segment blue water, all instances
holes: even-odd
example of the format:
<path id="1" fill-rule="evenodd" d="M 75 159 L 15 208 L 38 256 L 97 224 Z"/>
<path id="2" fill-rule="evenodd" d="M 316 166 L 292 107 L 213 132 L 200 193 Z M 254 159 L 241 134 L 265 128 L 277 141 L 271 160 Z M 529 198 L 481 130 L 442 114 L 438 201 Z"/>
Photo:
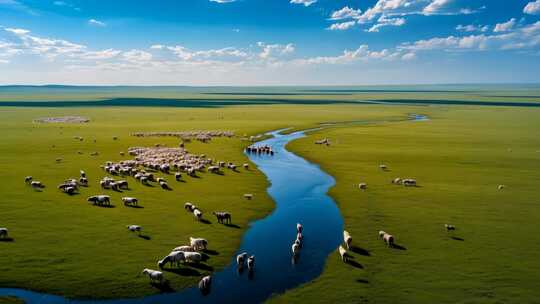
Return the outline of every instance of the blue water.
<path id="1" fill-rule="evenodd" d="M 270 145 L 275 152 L 275 156 L 261 155 L 249 155 L 250 158 L 267 177 L 271 185 L 268 189 L 268 193 L 276 203 L 276 208 L 272 214 L 251 224 L 244 236 L 239 252 L 247 252 L 256 256 L 255 270 L 251 276 L 245 271 L 242 275 L 238 273 L 234 257 L 229 267 L 212 275 L 213 280 L 210 293 L 204 297 L 196 287 L 173 293 L 155 295 L 142 298 L 98 301 L 88 300 L 70 300 L 62 297 L 33 292 L 27 290 L 6 288 L 0 289 L 0 295 L 5 296 L 9 295 L 18 297 L 29 303 L 146 303 L 261 303 L 273 294 L 282 292 L 314 279 L 320 275 L 323 269 L 327 256 L 336 249 L 342 239 L 343 221 L 335 202 L 326 194 L 336 181 L 317 166 L 286 150 L 285 145 L 291 141 L 306 136 L 302 131 L 282 136 L 279 132 L 272 132 L 273 137 L 257 144 Z M 304 244 L 299 258 L 296 263 L 292 262 L 291 246 L 296 237 L 296 222 L 302 223 L 304 227 Z"/>

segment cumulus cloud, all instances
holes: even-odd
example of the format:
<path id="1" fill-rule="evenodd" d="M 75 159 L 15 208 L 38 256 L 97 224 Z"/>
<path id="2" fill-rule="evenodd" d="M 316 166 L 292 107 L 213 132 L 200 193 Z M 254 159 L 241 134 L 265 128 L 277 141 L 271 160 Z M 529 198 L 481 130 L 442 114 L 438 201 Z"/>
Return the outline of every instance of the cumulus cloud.
<path id="1" fill-rule="evenodd" d="M 336 23 L 330 25 L 329 30 L 346 30 L 351 28 L 356 25 L 356 21 L 348 21 L 344 22 Z"/>
<path id="2" fill-rule="evenodd" d="M 340 20 L 352 18 L 358 18 L 361 14 L 361 10 L 359 9 L 355 9 L 348 7 L 350 6 L 346 6 L 341 9 L 333 12 L 331 15 L 330 20 Z"/>
<path id="3" fill-rule="evenodd" d="M 402 53 L 400 50 L 395 51 L 391 51 L 387 49 L 384 49 L 380 51 L 373 51 L 369 49 L 369 46 L 364 44 L 359 46 L 356 50 L 345 50 L 341 55 L 335 56 L 322 56 L 295 60 L 295 63 L 304 65 L 309 64 L 347 64 L 356 62 L 361 61 L 365 62 L 371 60 L 393 60 L 399 58 Z"/>
<path id="4" fill-rule="evenodd" d="M 301 4 L 307 7 L 317 2 L 317 0 L 290 0 L 290 3 L 295 4 Z"/>
<path id="5" fill-rule="evenodd" d="M 468 25 L 461 25 L 461 24 L 455 27 L 457 31 L 466 32 L 486 32 L 489 30 L 489 26 L 485 25 L 476 25 L 472 24 Z"/>
<path id="6" fill-rule="evenodd" d="M 220 3 L 218 4 L 231 3 L 237 1 L 235 0 L 208 0 L 211 2 Z"/>
<path id="7" fill-rule="evenodd" d="M 405 18 L 389 18 L 383 15 L 378 19 L 378 20 L 376 24 L 374 24 L 371 28 L 366 31 L 371 32 L 379 32 L 379 29 L 383 27 L 390 26 L 401 26 L 405 24 L 406 23 Z"/>
<path id="8" fill-rule="evenodd" d="M 513 29 L 516 23 L 516 19 L 515 18 L 511 18 L 509 21 L 503 23 L 499 23 L 495 25 L 494 32 L 505 32 L 509 31 Z"/>
<path id="9" fill-rule="evenodd" d="M 535 0 L 537 1 L 530 2 L 524 7 L 523 11 L 525 14 L 536 15 L 540 14 L 540 0 Z"/>
<path id="10" fill-rule="evenodd" d="M 88 22 L 89 25 L 97 26 L 101 27 L 105 27 L 106 25 L 107 24 L 103 22 L 95 19 L 89 19 Z"/>
<path id="11" fill-rule="evenodd" d="M 260 53 L 259 52 L 259 57 L 263 59 L 271 59 L 273 58 L 282 56 L 293 53 L 295 49 L 294 45 L 290 43 L 285 45 L 279 44 L 266 44 L 263 42 L 258 42 L 257 45 L 262 49 Z"/>

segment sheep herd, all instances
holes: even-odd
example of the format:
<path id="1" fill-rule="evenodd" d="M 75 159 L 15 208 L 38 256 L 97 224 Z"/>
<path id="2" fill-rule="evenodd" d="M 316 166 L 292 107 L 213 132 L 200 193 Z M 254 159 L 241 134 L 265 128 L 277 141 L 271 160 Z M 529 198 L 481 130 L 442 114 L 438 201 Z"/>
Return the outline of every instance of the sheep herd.
<path id="1" fill-rule="evenodd" d="M 234 132 L 230 131 L 219 130 L 215 130 L 205 131 L 199 130 L 197 131 L 193 131 L 171 132 L 136 132 L 131 134 L 132 136 L 139 137 L 175 137 L 180 138 L 183 140 L 187 140 L 194 139 L 205 143 L 209 141 L 215 137 L 227 137 L 229 138 L 234 136 Z"/>

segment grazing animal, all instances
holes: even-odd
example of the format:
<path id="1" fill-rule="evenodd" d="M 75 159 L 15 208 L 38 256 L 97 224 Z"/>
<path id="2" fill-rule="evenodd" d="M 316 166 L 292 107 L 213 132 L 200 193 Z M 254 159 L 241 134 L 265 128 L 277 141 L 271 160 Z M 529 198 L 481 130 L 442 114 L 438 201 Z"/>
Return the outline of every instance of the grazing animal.
<path id="1" fill-rule="evenodd" d="M 63 188 L 63 191 L 68 194 L 71 195 L 73 195 L 76 191 L 76 187 L 68 186 L 70 187 L 67 187 Z"/>
<path id="2" fill-rule="evenodd" d="M 393 247 L 394 243 L 394 236 L 393 236 L 389 234 L 385 233 L 383 236 L 383 240 L 387 245 L 389 247 Z"/>
<path id="3" fill-rule="evenodd" d="M 160 283 L 161 285 L 164 281 L 164 277 L 162 272 L 145 268 L 141 273 L 147 275 L 151 282 L 155 282 L 156 281 Z"/>
<path id="4" fill-rule="evenodd" d="M 181 179 L 181 173 L 177 172 L 176 174 L 175 172 L 175 177 L 176 181 L 180 181 Z"/>
<path id="5" fill-rule="evenodd" d="M 35 189 L 44 188 L 45 186 L 39 181 L 31 181 L 31 187 Z"/>
<path id="6" fill-rule="evenodd" d="M 347 262 L 348 258 L 347 251 L 341 244 L 338 249 L 339 251 L 339 253 L 343 262 Z"/>
<path id="7" fill-rule="evenodd" d="M 0 228 L 0 238 L 7 238 L 8 236 L 8 229 L 6 228 Z"/>
<path id="8" fill-rule="evenodd" d="M 249 270 L 249 271 L 253 271 L 254 269 L 255 257 L 256 256 L 252 255 L 247 259 L 247 266 Z"/>
<path id="9" fill-rule="evenodd" d="M 193 212 L 193 214 L 198 221 L 200 221 L 201 220 L 203 215 L 202 211 L 201 211 L 198 209 L 194 209 Z"/>
<path id="10" fill-rule="evenodd" d="M 386 233 L 386 232 L 381 230 L 381 231 L 378 232 L 378 236 L 381 240 L 383 237 Z"/>
<path id="11" fill-rule="evenodd" d="M 190 237 L 190 246 L 194 248 L 194 249 L 198 251 L 202 250 L 206 250 L 207 246 L 208 246 L 208 242 L 206 239 L 200 238 L 196 238 Z"/>
<path id="12" fill-rule="evenodd" d="M 184 208 L 186 211 L 193 212 L 194 209 L 196 208 L 195 205 L 189 202 L 187 202 L 184 204 Z"/>
<path id="13" fill-rule="evenodd" d="M 384 171 L 387 170 L 387 166 L 385 164 L 381 164 L 380 166 L 379 164 L 379 168 Z"/>
<path id="14" fill-rule="evenodd" d="M 133 197 L 122 197 L 121 199 L 123 202 L 125 206 L 137 206 L 138 204 L 138 199 Z"/>
<path id="15" fill-rule="evenodd" d="M 166 182 L 162 181 L 159 183 L 162 189 L 168 190 L 169 188 L 168 184 Z"/>
<path id="16" fill-rule="evenodd" d="M 303 228 L 302 224 L 298 223 L 297 223 L 296 227 L 297 229 L 297 233 L 301 233 L 303 232 Z"/>
<path id="17" fill-rule="evenodd" d="M 205 276 L 199 281 L 198 286 L 201 292 L 205 293 L 209 291 L 211 287 L 211 276 Z"/>
<path id="18" fill-rule="evenodd" d="M 417 181 L 414 179 L 403 179 L 402 182 L 403 185 L 407 187 L 413 187 L 417 186 Z"/>
<path id="19" fill-rule="evenodd" d="M 142 229 L 142 227 L 138 225 L 129 225 L 128 224 L 127 229 L 132 232 L 136 232 L 140 233 Z"/>
<path id="20" fill-rule="evenodd" d="M 172 252 L 180 251 L 185 252 L 193 252 L 196 250 L 191 246 L 183 245 L 185 246 L 180 246 L 173 249 Z"/>
<path id="21" fill-rule="evenodd" d="M 31 176 L 26 176 L 25 179 L 25 183 L 30 183 L 32 181 L 33 177 Z"/>
<path id="22" fill-rule="evenodd" d="M 185 262 L 185 259 L 184 252 L 178 251 L 174 251 L 162 259 L 158 261 L 157 266 L 161 269 L 163 269 L 166 264 L 169 263 L 172 268 L 174 266 L 178 267 L 179 266 L 181 262 Z"/>
<path id="23" fill-rule="evenodd" d="M 347 249 L 350 249 L 350 245 L 352 244 L 352 238 L 348 231 L 343 231 L 343 238 L 345 243 L 347 247 Z"/>
<path id="24" fill-rule="evenodd" d="M 86 176 L 86 175 L 85 171 L 81 170 L 80 171 L 80 177 L 81 177 L 85 178 Z"/>
<path id="25" fill-rule="evenodd" d="M 239 268 L 243 268 L 245 262 L 248 254 L 245 251 L 244 253 L 238 254 L 236 257 L 237 265 Z"/>
<path id="26" fill-rule="evenodd" d="M 253 198 L 253 194 L 244 194 L 244 198 L 248 200 L 251 200 Z"/>
<path id="27" fill-rule="evenodd" d="M 79 183 L 84 186 L 87 186 L 88 184 L 88 179 L 85 177 L 80 177 L 79 179 Z"/>
<path id="28" fill-rule="evenodd" d="M 245 163 L 243 165 L 244 169 L 248 170 L 249 168 L 249 164 Z"/>
<path id="29" fill-rule="evenodd" d="M 216 216 L 218 223 L 227 224 L 231 224 L 232 220 L 231 214 L 228 212 L 214 212 L 212 213 Z"/>
<path id="30" fill-rule="evenodd" d="M 96 196 L 92 196 L 87 199 L 88 202 L 92 202 L 95 206 L 96 204 L 101 206 L 104 205 L 110 205 L 110 196 L 106 195 L 98 195 Z"/>
<path id="31" fill-rule="evenodd" d="M 498 190 L 503 190 L 505 187 L 505 185 L 498 185 Z"/>
<path id="32" fill-rule="evenodd" d="M 367 184 L 365 183 L 361 183 L 357 186 L 359 186 L 359 189 L 364 190 L 368 189 L 367 188 Z"/>
<path id="33" fill-rule="evenodd" d="M 293 255 L 293 256 L 297 256 L 300 252 L 300 245 L 295 242 L 296 243 L 293 243 L 292 247 L 291 247 Z"/>
<path id="34" fill-rule="evenodd" d="M 186 251 L 188 252 L 183 252 L 185 258 L 185 262 L 196 263 L 196 264 L 201 262 L 202 260 L 202 256 L 200 253 L 196 252 L 192 252 Z"/>
<path id="35" fill-rule="evenodd" d="M 447 231 L 452 231 L 456 229 L 454 225 L 448 224 L 446 224 L 444 225 Z"/>

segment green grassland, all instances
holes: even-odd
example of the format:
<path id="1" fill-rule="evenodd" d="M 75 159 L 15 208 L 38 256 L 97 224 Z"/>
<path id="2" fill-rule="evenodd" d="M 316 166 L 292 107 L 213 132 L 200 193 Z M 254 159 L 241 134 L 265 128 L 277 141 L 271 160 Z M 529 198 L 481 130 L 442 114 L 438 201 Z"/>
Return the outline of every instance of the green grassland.
<path id="1" fill-rule="evenodd" d="M 214 159 L 234 162 L 240 164 L 248 161 L 241 151 L 246 144 L 240 137 L 289 126 L 300 128 L 311 127 L 322 121 L 404 119 L 407 111 L 396 107 L 389 111 L 371 106 L 261 106 L 257 107 L 234 107 L 211 109 L 171 108 L 1 108 L 0 113 L 0 130 L 2 137 L 0 144 L 0 216 L 0 226 L 9 228 L 13 242 L 0 242 L 0 287 L 18 287 L 75 297 L 109 298 L 122 297 L 134 297 L 160 292 L 148 284 L 147 278 L 138 275 L 143 268 L 156 268 L 156 261 L 177 246 L 186 244 L 189 236 L 206 237 L 213 251 L 205 265 L 198 268 L 188 267 L 178 273 L 165 273 L 172 288 L 178 290 L 194 283 L 204 274 L 218 270 L 228 264 L 249 222 L 270 213 L 274 205 L 266 194 L 267 182 L 264 176 L 254 168 L 248 171 L 240 169 L 238 174 L 226 170 L 224 176 L 202 173 L 199 178 L 184 178 L 185 182 L 177 183 L 172 176 L 166 176 L 174 191 L 165 191 L 157 187 L 145 187 L 128 178 L 131 189 L 120 193 L 100 189 L 98 181 L 107 174 L 98 167 L 109 160 L 114 161 L 125 159 L 118 154 L 133 146 L 152 146 L 158 143 L 176 147 L 179 140 L 172 138 L 141 138 L 129 136 L 132 131 L 156 131 L 209 130 L 222 129 L 235 131 L 238 137 L 230 139 L 216 139 L 206 145 L 195 141 L 186 145 L 191 153 L 203 153 Z M 82 188 L 80 195 L 68 196 L 55 188 L 66 178 L 77 177 L 81 169 L 86 171 L 91 182 L 89 188 Z M 34 118 L 65 115 L 81 115 L 92 119 L 88 124 L 37 124 L 32 122 Z M 198 223 L 182 208 L 185 201 L 192 201 L 202 208 L 211 224 Z M 88 205 L 86 197 L 104 192 L 111 195 L 115 208 L 102 208 Z M 229 210 L 238 229 L 217 224 L 210 211 Z M 41 192 L 34 191 L 23 182 L 26 175 L 31 175 L 48 186 Z M 124 207 L 120 201 L 121 196 L 136 196 L 144 208 L 136 209 Z M 146 240 L 128 232 L 125 227 L 130 224 L 143 225 Z M 251 201 L 244 201 L 243 193 L 253 193 L 256 198 Z M 83 136 L 83 141 L 76 140 L 73 136 Z M 98 156 L 89 156 L 94 151 L 100 152 Z M 55 161 L 60 157 L 64 159 L 59 164 Z"/>
<path id="2" fill-rule="evenodd" d="M 430 121 L 351 126 L 321 130 L 308 137 L 291 143 L 288 148 L 320 165 L 324 170 L 336 178 L 337 184 L 330 192 L 337 202 L 344 217 L 346 229 L 352 234 L 357 253 L 351 252 L 355 265 L 342 263 L 337 252 L 329 257 L 323 274 L 312 282 L 274 298 L 270 302 L 287 303 L 537 303 L 540 295 L 540 237 L 538 233 L 539 213 L 540 157 L 540 111 L 532 109 L 452 107 L 444 108 L 428 107 L 421 112 L 432 117 Z M 396 242 L 402 249 L 388 249 L 376 236 L 380 229 L 396 235 Z M 418 179 L 419 188 L 407 188 L 391 184 L 394 177 L 410 177 Z M 334 143 L 329 147 L 314 145 L 313 140 L 328 137 Z M 454 224 L 458 229 L 453 233 L 446 233 L 444 223 Z M 360 182 L 368 182 L 368 190 L 360 191 L 356 185 Z M 378 164 L 388 164 L 388 172 L 380 171 Z M 503 191 L 496 190 L 499 184 L 507 185 Z"/>

